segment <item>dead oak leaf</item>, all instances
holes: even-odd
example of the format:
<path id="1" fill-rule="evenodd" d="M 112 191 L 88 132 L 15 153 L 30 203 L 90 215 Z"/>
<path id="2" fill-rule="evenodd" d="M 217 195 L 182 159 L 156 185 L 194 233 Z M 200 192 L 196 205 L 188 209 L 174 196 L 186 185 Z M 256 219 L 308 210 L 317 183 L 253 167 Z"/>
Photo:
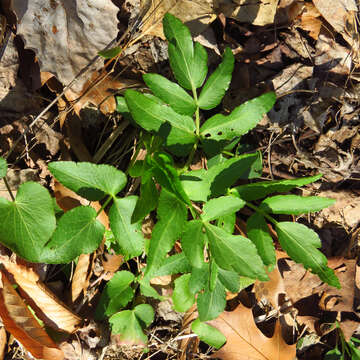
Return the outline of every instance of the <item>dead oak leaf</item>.
<path id="1" fill-rule="evenodd" d="M 264 335 L 256 326 L 251 309 L 247 308 L 240 304 L 234 311 L 229 312 L 225 311 L 216 319 L 208 322 L 222 332 L 226 336 L 227 340 L 226 344 L 218 351 L 213 354 L 211 358 L 220 358 L 224 360 L 289 360 L 295 359 L 296 351 L 296 345 L 288 345 L 284 340 L 281 333 L 280 323 L 277 320 L 273 337 L 269 338 Z"/>

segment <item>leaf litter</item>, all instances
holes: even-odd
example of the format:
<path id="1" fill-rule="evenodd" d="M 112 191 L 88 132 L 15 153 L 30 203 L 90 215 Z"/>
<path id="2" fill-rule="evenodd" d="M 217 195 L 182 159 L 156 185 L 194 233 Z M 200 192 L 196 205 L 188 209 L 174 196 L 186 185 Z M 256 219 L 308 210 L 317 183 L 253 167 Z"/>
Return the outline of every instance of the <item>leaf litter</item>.
<path id="1" fill-rule="evenodd" d="M 67 100 L 57 110 L 61 112 L 81 95 L 85 95 L 74 109 L 81 120 L 85 103 L 91 102 L 100 113 L 112 114 L 115 104 L 110 90 L 139 84 L 140 74 L 145 68 L 166 75 L 167 68 L 160 65 L 163 58 L 162 42 L 153 36 L 162 37 L 162 30 L 154 18 L 169 10 L 178 15 L 187 14 L 183 20 L 191 22 L 193 35 L 209 36 L 203 31 L 210 28 L 215 34 L 217 44 L 220 48 L 230 39 L 236 56 L 235 78 L 225 101 L 229 110 L 261 92 L 264 87 L 274 87 L 280 98 L 275 108 L 263 122 L 263 126 L 247 136 L 263 150 L 267 166 L 263 174 L 281 179 L 315 174 L 320 170 L 325 176 L 321 187 L 309 186 L 306 192 L 338 199 L 336 206 L 325 210 L 310 220 L 323 236 L 323 251 L 329 256 L 329 264 L 338 275 L 343 286 L 341 290 L 330 288 L 300 266 L 285 259 L 277 260 L 286 264 L 286 271 L 276 273 L 269 283 L 256 284 L 254 290 L 259 299 L 266 298 L 274 309 L 282 314 L 284 304 L 288 306 L 299 327 L 305 324 L 308 330 L 326 341 L 330 330 L 323 325 L 330 318 L 339 320 L 347 340 L 357 328 L 358 320 L 348 314 L 356 314 L 358 269 L 353 258 L 357 255 L 359 238 L 356 236 L 360 218 L 357 200 L 359 168 L 359 107 L 357 66 L 359 35 L 357 29 L 358 4 L 351 0 L 340 0 L 335 6 L 329 6 L 329 2 L 317 0 L 305 2 L 294 0 L 262 1 L 250 5 L 245 2 L 208 1 L 204 2 L 170 1 L 152 2 L 144 29 L 145 34 L 134 53 L 119 62 L 132 67 L 125 77 L 106 80 L 99 86 L 91 88 L 98 74 L 80 80 L 73 89 L 74 93 L 67 92 Z M 90 8 L 83 2 L 77 1 L 79 20 L 64 21 L 67 7 L 66 2 L 53 2 L 54 7 L 44 7 L 41 2 L 29 1 L 31 6 L 25 11 L 21 2 L 14 2 L 15 11 L 22 22 L 18 24 L 18 33 L 25 41 L 25 46 L 34 50 L 42 72 L 50 72 L 64 86 L 71 82 L 77 73 L 105 46 L 117 36 L 117 9 L 113 4 L 108 5 L 110 21 L 101 18 L 95 8 Z M 221 314 L 218 326 L 230 332 L 228 343 L 214 355 L 225 359 L 240 358 L 257 351 L 259 343 L 263 344 L 263 355 L 276 359 L 278 346 L 282 345 L 282 359 L 295 355 L 294 345 L 288 345 L 280 333 L 280 321 L 276 321 L 275 334 L 267 338 L 255 325 L 253 312 L 241 304 L 234 310 Z M 2 155 L 10 149 L 17 136 L 6 128 L 14 124 L 13 120 L 34 115 L 47 103 L 33 96 L 18 76 L 19 60 L 12 36 L 0 63 L 4 94 L 0 101 L 0 140 L 12 143 L 0 147 Z M 32 161 L 33 167 L 39 170 L 36 156 L 50 160 L 72 148 L 68 141 L 70 136 L 50 120 L 40 125 L 35 131 L 36 151 L 27 151 L 28 162 Z M 96 262 L 85 256 L 79 260 L 72 284 L 74 288 L 73 299 L 91 292 L 88 286 L 97 280 Z M 80 126 L 82 130 L 78 138 L 89 152 L 93 152 L 95 147 L 92 139 L 96 133 L 111 134 L 111 127 L 101 122 L 93 126 L 82 122 Z M 92 346 L 84 335 L 81 343 L 70 339 L 61 344 L 64 349 L 72 343 L 72 348 L 90 358 L 95 356 Z M 162 319 L 157 325 L 167 327 L 165 338 L 176 339 L 181 327 L 178 321 Z M 164 333 L 154 328 L 150 348 L 177 356 L 177 352 L 154 338 Z M 13 156 L 16 171 L 24 172 L 24 164 L 18 161 L 25 153 L 20 148 Z M 57 40 L 50 52 L 49 41 L 68 33 L 72 42 Z M 93 293 L 79 307 L 88 316 Z M 201 350 L 196 345 L 187 349 L 189 359 Z M 108 153 L 114 154 L 126 150 L 113 146 Z M 209 46 L 210 62 L 218 59 Z M 339 227 L 345 228 L 340 239 L 335 239 Z M 281 294 L 285 295 L 292 302 L 281 303 Z M 128 358 L 143 358 L 136 350 Z M 65 141 L 52 142 L 60 133 Z M 348 242 L 344 250 L 338 245 L 339 241 Z M 39 93 L 49 97 L 44 85 Z M 102 65 L 96 68 L 100 72 L 109 70 Z M 120 143 L 131 135 L 126 131 Z M 85 333 L 90 334 L 94 328 L 84 328 Z M 47 125 L 57 130 L 48 131 L 44 134 Z M 35 25 L 31 19 L 34 14 L 38 16 Z M 85 90 L 90 83 L 88 99 Z M 117 120 L 108 115 L 110 123 Z M 104 26 L 99 26 L 98 20 L 104 21 Z M 240 352 L 234 357 L 233 348 Z M 221 15 L 225 20 L 220 28 Z M 99 289 L 94 284 L 95 296 Z M 117 268 L 113 265 L 103 270 Z"/>

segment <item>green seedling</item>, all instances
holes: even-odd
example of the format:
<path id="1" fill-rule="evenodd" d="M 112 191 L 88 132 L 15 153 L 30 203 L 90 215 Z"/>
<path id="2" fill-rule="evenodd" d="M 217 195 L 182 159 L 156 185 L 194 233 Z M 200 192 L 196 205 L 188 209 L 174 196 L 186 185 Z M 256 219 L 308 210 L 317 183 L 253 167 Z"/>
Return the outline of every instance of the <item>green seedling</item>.
<path id="1" fill-rule="evenodd" d="M 202 340 L 216 347 L 222 346 L 226 339 L 205 322 L 213 319 L 223 312 L 226 304 L 226 290 L 237 292 L 257 280 L 268 281 L 268 272 L 275 266 L 276 260 L 274 244 L 268 228 L 268 222 L 273 225 L 281 245 L 291 258 L 332 286 L 341 287 L 332 269 L 327 266 L 327 258 L 318 250 L 322 244 L 316 232 L 299 222 L 278 221 L 278 215 L 299 215 L 321 210 L 333 204 L 333 199 L 290 195 L 277 195 L 318 180 L 322 175 L 291 180 L 254 182 L 236 187 L 238 180 L 255 179 L 261 176 L 262 162 L 261 153 L 239 154 L 237 150 L 231 152 L 239 143 L 240 137 L 255 127 L 265 113 L 271 109 L 276 99 L 272 91 L 236 107 L 230 114 L 219 113 L 209 117 L 206 112 L 219 106 L 230 84 L 235 61 L 231 49 L 226 49 L 221 63 L 211 75 L 207 76 L 207 51 L 198 43 L 194 43 L 187 27 L 173 15 L 166 14 L 163 23 L 168 44 L 169 60 L 177 83 L 157 74 L 144 74 L 144 81 L 152 93 L 127 90 L 123 97 L 117 97 L 118 110 L 140 128 L 140 137 L 136 151 L 146 150 L 145 160 L 131 161 L 127 173 L 132 177 L 141 177 L 140 196 L 119 197 L 127 182 L 127 175 L 112 166 L 58 161 L 50 163 L 49 170 L 60 183 L 90 201 L 101 201 L 103 206 L 97 213 L 91 206 L 79 206 L 68 212 L 55 216 L 54 204 L 48 191 L 38 184 L 30 182 L 20 186 L 14 202 L 0 197 L 0 242 L 27 260 L 33 262 L 68 263 L 81 254 L 93 252 L 103 240 L 105 229 L 96 218 L 103 209 L 109 209 L 110 229 L 106 234 L 107 245 L 127 260 L 146 254 L 146 268 L 135 275 L 127 271 L 119 271 L 105 287 L 96 314 L 97 320 L 109 319 L 113 331 L 126 341 L 132 338 L 135 343 L 146 343 L 146 338 L 143 329 L 153 321 L 154 313 L 149 304 L 138 304 L 136 294 L 163 300 L 150 283 L 151 278 L 163 275 L 178 274 L 172 297 L 176 311 L 184 312 L 196 303 L 199 316 L 191 328 Z M 253 213 L 247 220 L 247 237 L 235 233 L 236 213 L 246 205 Z M 144 240 L 141 230 L 143 218 L 156 215 L 156 221 L 149 243 Z M 207 156 L 207 169 L 189 171 L 195 155 Z M 4 159 L 0 159 L 0 177 L 5 176 L 7 167 Z M 182 252 L 174 255 L 173 248 L 176 241 L 181 241 Z"/>

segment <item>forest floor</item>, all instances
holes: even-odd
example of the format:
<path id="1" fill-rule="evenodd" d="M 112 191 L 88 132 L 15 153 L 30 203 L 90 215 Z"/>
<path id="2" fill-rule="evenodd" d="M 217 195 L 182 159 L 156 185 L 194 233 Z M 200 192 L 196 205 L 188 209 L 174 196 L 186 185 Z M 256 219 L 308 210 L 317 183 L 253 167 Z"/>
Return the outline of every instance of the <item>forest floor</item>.
<path id="1" fill-rule="evenodd" d="M 115 94 L 122 94 L 126 89 L 143 87 L 142 74 L 154 71 L 171 79 L 166 42 L 162 33 L 161 18 L 167 10 L 182 19 L 190 28 L 194 39 L 207 48 L 211 70 L 219 64 L 224 49 L 230 46 L 236 59 L 232 82 L 223 102 L 223 111 L 230 111 L 244 102 L 273 89 L 278 101 L 257 127 L 243 138 L 243 143 L 262 152 L 264 166 L 262 179 L 286 179 L 323 174 L 322 180 L 295 191 L 303 195 L 318 195 L 336 199 L 335 206 L 303 217 L 302 221 L 318 233 L 322 242 L 321 248 L 341 282 L 341 290 L 330 287 L 279 251 L 277 269 L 268 283 L 256 283 L 229 297 L 227 307 L 233 327 L 230 343 L 237 348 L 243 346 L 237 321 L 254 321 L 249 327 L 265 345 L 297 344 L 296 359 L 323 359 L 326 353 L 353 336 L 360 339 L 360 268 L 358 264 L 360 233 L 360 82 L 359 63 L 360 59 L 359 6 L 355 0 L 242 0 L 238 1 L 214 0 L 180 0 L 128 1 L 114 0 L 100 12 L 80 1 L 50 1 L 47 7 L 39 2 L 30 0 L 11 6 L 9 1 L 2 1 L 0 37 L 0 156 L 6 157 L 10 167 L 7 178 L 13 192 L 25 181 L 35 181 L 49 188 L 57 198 L 74 197 L 54 181 L 46 165 L 58 159 L 111 164 L 125 172 L 134 152 L 138 130 L 116 113 Z M 74 273 L 74 265 L 63 268 L 37 265 L 36 271 L 47 286 L 84 321 L 75 333 L 55 339 L 67 359 L 239 359 L 224 347 L 218 352 L 200 341 L 188 330 L 194 311 L 183 314 L 174 311 L 170 301 L 154 301 L 155 320 L 148 330 L 147 353 L 141 346 L 125 345 L 110 334 L 109 325 L 96 323 L 92 316 L 101 290 L 122 263 L 116 255 L 96 253 L 83 259 L 85 269 L 77 278 L 64 275 Z M 0 359 L 28 359 L 31 355 L 3 326 L 0 331 Z M 121 45 L 125 50 L 113 60 L 91 59 L 112 40 L 124 35 Z M 165 278 L 156 283 L 163 295 L 170 295 L 172 279 Z M 281 339 L 274 340 L 274 324 L 279 316 L 282 324 Z M 276 309 L 270 306 L 279 295 L 284 297 L 283 307 Z M 0 196 L 10 198 L 5 184 L 0 181 Z M 239 227 L 244 222 L 239 215 Z M 262 359 L 273 359 L 264 355 Z"/>

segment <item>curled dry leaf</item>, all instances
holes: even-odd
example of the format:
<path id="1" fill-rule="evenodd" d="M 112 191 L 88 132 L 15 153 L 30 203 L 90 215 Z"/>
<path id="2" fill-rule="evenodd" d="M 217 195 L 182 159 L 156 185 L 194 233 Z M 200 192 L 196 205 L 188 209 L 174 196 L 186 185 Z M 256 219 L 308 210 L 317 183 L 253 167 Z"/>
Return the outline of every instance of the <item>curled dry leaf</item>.
<path id="1" fill-rule="evenodd" d="M 18 23 L 17 32 L 24 40 L 26 48 L 34 49 L 39 62 L 41 71 L 48 71 L 55 75 L 59 81 L 65 85 L 69 84 L 84 67 L 106 46 L 117 36 L 117 13 L 119 9 L 110 1 L 104 0 L 74 1 L 56 0 L 44 3 L 43 1 L 31 1 L 13 0 L 12 9 L 16 14 Z M 86 76 L 81 76 L 72 87 L 73 92 L 80 92 L 86 80 Z M 103 67 L 103 63 L 100 59 L 93 68 L 97 69 Z"/>
<path id="2" fill-rule="evenodd" d="M 91 275 L 91 271 L 93 263 L 93 258 L 94 258 L 93 254 L 81 254 L 78 259 L 78 261 L 74 273 L 72 280 L 71 291 L 71 295 L 73 304 L 83 292 L 87 289 Z"/>
<path id="3" fill-rule="evenodd" d="M 62 330 L 71 333 L 75 331 L 81 322 L 81 318 L 75 314 L 64 304 L 40 281 L 39 276 L 33 269 L 25 265 L 22 265 L 8 261 L 1 261 L 7 271 L 12 275 L 16 283 L 20 286 L 21 292 L 24 297 L 34 310 L 39 318 L 47 325 L 56 329 L 57 330 Z"/>
<path id="4" fill-rule="evenodd" d="M 64 354 L 51 339 L 33 316 L 24 302 L 15 290 L 12 285 L 3 272 L 1 272 L 0 307 L 0 315 L 6 329 L 36 358 L 47 360 L 64 360 Z"/>
<path id="5" fill-rule="evenodd" d="M 227 340 L 226 344 L 218 351 L 211 356 L 213 358 L 220 358 L 223 360 L 270 360 L 268 359 L 294 360 L 296 353 L 296 345 L 288 345 L 284 340 L 281 333 L 280 323 L 277 320 L 273 337 L 269 338 L 264 335 L 256 326 L 251 309 L 247 308 L 241 304 L 233 311 L 229 312 L 225 311 L 216 319 L 209 322 L 209 324 L 215 327 L 219 330 L 226 336 Z"/>

